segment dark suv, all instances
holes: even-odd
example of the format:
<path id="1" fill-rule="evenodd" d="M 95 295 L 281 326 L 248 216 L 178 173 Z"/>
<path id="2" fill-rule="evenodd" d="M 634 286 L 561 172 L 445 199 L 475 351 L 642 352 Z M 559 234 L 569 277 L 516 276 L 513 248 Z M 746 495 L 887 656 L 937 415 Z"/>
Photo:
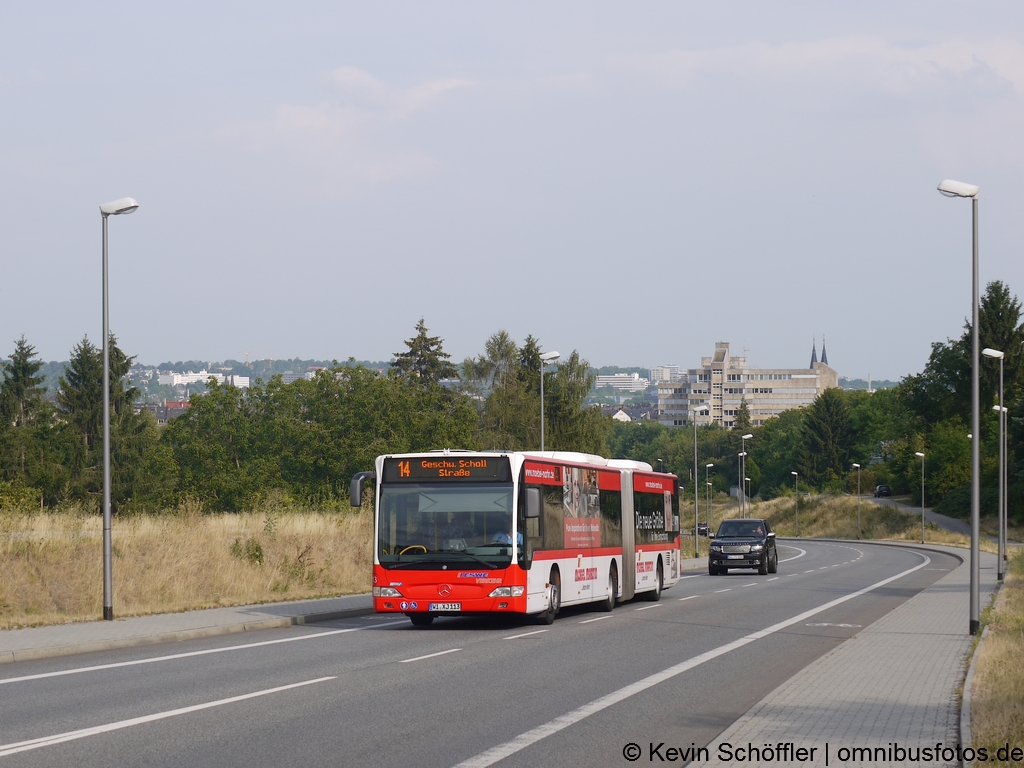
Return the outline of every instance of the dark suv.
<path id="1" fill-rule="evenodd" d="M 877 485 L 874 492 L 874 497 L 892 497 L 891 489 L 889 485 Z"/>
<path id="2" fill-rule="evenodd" d="M 722 521 L 710 547 L 709 564 L 709 575 L 727 573 L 730 568 L 757 568 L 759 574 L 777 573 L 778 559 L 774 533 L 765 519 L 731 519 Z"/>

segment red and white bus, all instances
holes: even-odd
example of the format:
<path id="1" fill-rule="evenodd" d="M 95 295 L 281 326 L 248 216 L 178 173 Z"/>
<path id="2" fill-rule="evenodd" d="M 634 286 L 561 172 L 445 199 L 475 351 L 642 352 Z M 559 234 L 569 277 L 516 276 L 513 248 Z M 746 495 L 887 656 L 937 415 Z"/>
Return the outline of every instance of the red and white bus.
<path id="1" fill-rule="evenodd" d="M 676 475 L 657 473 L 646 463 L 567 452 L 475 452 L 447 450 L 427 453 L 379 456 L 373 472 L 361 472 L 352 479 L 352 505 L 361 505 L 364 482 L 375 479 L 373 595 L 375 611 L 407 614 L 415 625 L 429 625 L 437 615 L 493 613 L 535 614 L 550 624 L 562 606 L 596 602 L 606 610 L 641 593 L 655 600 L 679 579 L 679 517 Z"/>

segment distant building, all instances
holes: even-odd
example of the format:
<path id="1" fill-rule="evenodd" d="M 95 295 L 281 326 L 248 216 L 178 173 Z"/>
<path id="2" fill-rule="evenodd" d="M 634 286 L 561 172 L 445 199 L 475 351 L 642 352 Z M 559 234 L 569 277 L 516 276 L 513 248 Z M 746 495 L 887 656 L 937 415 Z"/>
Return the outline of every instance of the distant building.
<path id="1" fill-rule="evenodd" d="M 218 383 L 223 384 L 225 378 L 223 374 L 215 373 L 211 373 L 205 370 L 198 372 L 158 374 L 157 381 L 158 385 L 185 386 L 198 383 L 205 384 L 211 378 L 215 379 Z"/>
<path id="2" fill-rule="evenodd" d="M 637 392 L 645 391 L 650 384 L 648 379 L 640 377 L 638 373 L 620 373 L 611 375 L 599 375 L 595 377 L 595 389 L 610 387 L 618 391 Z"/>
<path id="3" fill-rule="evenodd" d="M 651 367 L 651 381 L 656 383 L 665 382 L 675 382 L 680 381 L 684 378 L 684 373 L 681 367 L 676 365 L 664 365 Z"/>
<path id="4" fill-rule="evenodd" d="M 250 377 L 230 374 L 225 376 L 224 377 L 224 384 L 242 389 L 250 388 Z"/>
<path id="5" fill-rule="evenodd" d="M 746 401 L 752 425 L 757 426 L 787 410 L 808 405 L 825 389 L 838 386 L 838 373 L 827 365 L 827 355 L 823 341 L 822 360 L 818 361 L 815 341 L 809 367 L 802 369 L 749 369 L 746 357 L 731 357 L 728 342 L 718 342 L 713 357 L 702 357 L 700 368 L 688 370 L 682 381 L 658 383 L 658 421 L 668 426 L 683 426 L 691 424 L 692 409 L 707 405 L 708 410 L 694 414 L 698 425 L 716 423 L 728 428 L 733 427 L 741 402 Z"/>
<path id="6" fill-rule="evenodd" d="M 154 414 L 158 425 L 162 426 L 167 424 L 169 421 L 182 415 L 186 412 L 190 405 L 189 401 L 166 401 L 162 404 L 145 404 L 144 408 Z"/>

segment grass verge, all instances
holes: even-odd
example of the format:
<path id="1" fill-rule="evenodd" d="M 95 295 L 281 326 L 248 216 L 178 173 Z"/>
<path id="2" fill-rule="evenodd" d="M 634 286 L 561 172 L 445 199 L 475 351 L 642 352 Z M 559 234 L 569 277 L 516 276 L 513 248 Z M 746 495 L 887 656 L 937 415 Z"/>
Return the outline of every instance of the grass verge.
<path id="1" fill-rule="evenodd" d="M 1012 747 L 1024 745 L 1024 627 L 1024 549 L 1016 548 L 1010 558 L 1004 585 L 989 616 L 988 635 L 978 649 L 971 702 L 971 724 L 973 748 L 985 747 L 992 756 L 1008 742 Z"/>
<path id="2" fill-rule="evenodd" d="M 200 515 L 186 508 L 170 514 L 115 519 L 112 530 L 114 612 L 119 617 L 365 592 L 370 590 L 372 517 L 368 508 L 352 514 L 270 507 L 244 514 Z M 98 619 L 102 614 L 102 520 L 73 508 L 54 513 L 0 513 L 0 629 Z"/>

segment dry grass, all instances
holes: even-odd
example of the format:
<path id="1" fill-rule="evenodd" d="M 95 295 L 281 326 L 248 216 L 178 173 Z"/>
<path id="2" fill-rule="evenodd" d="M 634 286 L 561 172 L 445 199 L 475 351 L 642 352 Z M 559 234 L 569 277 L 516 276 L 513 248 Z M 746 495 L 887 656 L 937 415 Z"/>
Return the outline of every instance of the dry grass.
<path id="1" fill-rule="evenodd" d="M 272 506 L 247 514 L 202 515 L 187 506 L 170 514 L 115 519 L 112 531 L 115 616 L 121 617 L 282 600 L 310 598 L 370 591 L 372 518 L 368 508 L 356 513 L 287 510 Z M 102 519 L 73 509 L 52 513 L 0 513 L 0 629 L 95 619 L 102 615 Z"/>
<path id="2" fill-rule="evenodd" d="M 973 747 L 987 747 L 991 756 L 1008 741 L 1013 746 L 1024 746 L 1024 626 L 1024 550 L 1017 548 L 1011 556 L 1004 586 L 989 617 L 989 634 L 978 650 L 971 704 L 971 723 Z"/>
<path id="3" fill-rule="evenodd" d="M 806 497 L 801 496 L 799 502 L 799 535 L 804 538 L 835 538 L 856 539 L 858 534 L 858 502 L 855 496 L 818 495 Z M 921 540 L 920 516 L 890 505 L 878 505 L 862 499 L 860 512 L 861 537 L 866 540 L 887 540 L 917 542 Z M 746 514 L 767 519 L 779 536 L 795 537 L 797 516 L 793 496 L 752 503 Z M 967 548 L 971 545 L 968 536 L 938 529 L 934 524 L 925 523 L 925 542 Z M 996 543 L 982 539 L 980 546 L 982 550 L 996 552 Z M 726 517 L 734 517 L 739 514 L 735 503 L 723 510 Z M 1015 531 L 1010 531 L 1011 538 Z"/>

